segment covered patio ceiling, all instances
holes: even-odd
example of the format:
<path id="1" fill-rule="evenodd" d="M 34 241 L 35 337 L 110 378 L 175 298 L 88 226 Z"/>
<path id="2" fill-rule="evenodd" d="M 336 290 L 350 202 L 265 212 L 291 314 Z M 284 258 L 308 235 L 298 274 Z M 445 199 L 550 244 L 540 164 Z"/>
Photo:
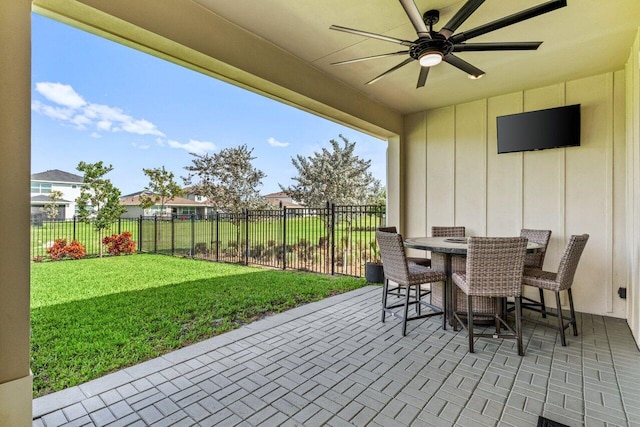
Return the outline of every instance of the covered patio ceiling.
<path id="1" fill-rule="evenodd" d="M 566 7 L 476 38 L 472 42 L 527 41 L 544 41 L 537 51 L 511 52 L 464 52 L 457 55 L 486 72 L 484 78 L 475 81 L 467 79 L 465 73 L 447 64 L 440 64 L 431 71 L 425 88 L 416 89 L 419 65 L 412 63 L 371 85 L 365 83 L 403 60 L 401 56 L 336 66 L 332 62 L 402 50 L 403 46 L 330 30 L 330 25 L 335 24 L 404 39 L 415 40 L 415 32 L 398 0 L 344 1 L 340 0 L 308 1 L 266 0 L 257 1 L 179 0 L 154 1 L 94 0 L 34 0 L 37 10 L 126 43 L 195 68 L 203 67 L 201 53 L 217 62 L 203 68 L 218 77 L 306 109 L 361 127 L 380 136 L 388 132 L 371 128 L 355 120 L 341 118 L 339 113 L 325 112 L 313 102 L 319 102 L 395 132 L 400 124 L 377 119 L 375 115 L 406 114 L 593 75 L 623 68 L 640 21 L 640 3 L 636 0 L 617 0 L 613 2 L 590 0 L 570 0 Z M 487 0 L 457 31 L 463 31 L 545 2 L 541 0 L 525 0 L 510 2 Z M 449 0 L 416 0 L 418 10 L 439 9 L 441 16 L 434 29 L 440 29 L 465 2 Z M 162 37 L 166 43 L 150 40 L 146 31 Z"/>

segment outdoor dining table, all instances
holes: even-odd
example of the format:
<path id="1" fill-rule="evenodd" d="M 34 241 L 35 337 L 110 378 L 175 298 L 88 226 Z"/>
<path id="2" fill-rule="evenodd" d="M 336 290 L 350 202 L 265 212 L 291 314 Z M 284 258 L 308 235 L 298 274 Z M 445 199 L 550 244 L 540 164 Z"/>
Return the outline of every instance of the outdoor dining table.
<path id="1" fill-rule="evenodd" d="M 434 253 L 438 253 L 443 254 L 444 262 L 444 271 L 447 277 L 445 284 L 443 308 L 450 325 L 453 324 L 453 292 L 452 269 L 452 256 L 456 255 L 461 256 L 466 256 L 468 248 L 468 237 L 414 237 L 404 239 L 404 246 L 408 248 L 430 251 Z M 537 253 L 543 249 L 543 245 L 532 242 L 528 242 L 527 247 L 527 253 Z M 443 328 L 446 328 L 446 322 L 443 322 Z"/>

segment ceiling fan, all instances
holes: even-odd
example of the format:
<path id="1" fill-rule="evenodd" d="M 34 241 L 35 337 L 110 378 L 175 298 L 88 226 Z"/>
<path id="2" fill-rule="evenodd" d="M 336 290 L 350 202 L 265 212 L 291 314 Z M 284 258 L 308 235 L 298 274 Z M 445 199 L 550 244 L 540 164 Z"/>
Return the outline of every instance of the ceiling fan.
<path id="1" fill-rule="evenodd" d="M 449 21 L 446 25 L 437 32 L 433 31 L 433 25 L 439 21 L 439 10 L 430 10 L 421 15 L 413 0 L 399 0 L 417 33 L 418 38 L 413 41 L 396 38 L 340 26 L 332 25 L 330 29 L 390 42 L 406 46 L 408 50 L 394 52 L 331 63 L 334 66 L 387 57 L 409 55 L 407 59 L 379 75 L 365 84 L 371 84 L 414 61 L 418 61 L 421 67 L 416 88 L 424 87 L 431 67 L 443 61 L 465 72 L 472 79 L 480 78 L 486 73 L 452 53 L 468 51 L 481 51 L 536 50 L 543 42 L 464 43 L 468 40 L 566 6 L 568 0 L 552 0 L 544 3 L 466 31 L 454 34 L 457 29 L 483 4 L 485 0 L 468 0 Z"/>

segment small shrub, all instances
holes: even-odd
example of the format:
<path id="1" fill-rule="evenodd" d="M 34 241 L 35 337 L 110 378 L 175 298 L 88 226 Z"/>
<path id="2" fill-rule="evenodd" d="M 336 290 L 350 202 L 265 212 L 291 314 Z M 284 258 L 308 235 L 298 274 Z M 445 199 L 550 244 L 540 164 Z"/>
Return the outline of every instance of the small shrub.
<path id="1" fill-rule="evenodd" d="M 125 231 L 119 235 L 115 234 L 103 238 L 102 242 L 106 247 L 107 251 L 110 255 L 117 256 L 124 254 L 131 254 L 136 252 L 136 243 L 132 239 L 132 235 L 129 231 Z"/>
<path id="2" fill-rule="evenodd" d="M 75 260 L 84 258 L 86 254 L 86 250 L 84 246 L 79 242 L 77 240 L 73 240 L 66 248 L 66 254 L 71 258 Z"/>
<path id="3" fill-rule="evenodd" d="M 46 253 L 49 255 L 52 261 L 57 261 L 62 259 L 67 256 L 75 260 L 83 258 L 86 254 L 86 249 L 81 243 L 76 240 L 67 245 L 66 239 L 57 239 L 51 247 L 47 249 Z M 42 257 L 37 257 L 33 259 L 36 263 L 42 261 Z"/>
<path id="4" fill-rule="evenodd" d="M 36 256 L 31 260 L 34 262 L 42 262 L 44 261 L 44 257 L 40 256 Z"/>
<path id="5" fill-rule="evenodd" d="M 66 251 L 67 243 L 66 239 L 56 239 L 52 246 L 47 249 L 46 252 L 50 257 L 52 261 L 57 261 L 62 259 L 67 253 Z"/>

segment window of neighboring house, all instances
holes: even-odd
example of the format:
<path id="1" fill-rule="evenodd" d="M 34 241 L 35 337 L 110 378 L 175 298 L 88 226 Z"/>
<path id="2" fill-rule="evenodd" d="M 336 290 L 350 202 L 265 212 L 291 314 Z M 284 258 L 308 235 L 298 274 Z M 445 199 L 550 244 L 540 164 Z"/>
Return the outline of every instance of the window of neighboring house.
<path id="1" fill-rule="evenodd" d="M 31 193 L 42 194 L 50 194 L 52 189 L 52 185 L 53 184 L 49 183 L 31 182 Z"/>
<path id="2" fill-rule="evenodd" d="M 182 215 L 189 215 L 194 214 L 194 216 L 196 212 L 196 208 L 194 207 L 180 207 L 179 210 L 179 214 Z"/>

